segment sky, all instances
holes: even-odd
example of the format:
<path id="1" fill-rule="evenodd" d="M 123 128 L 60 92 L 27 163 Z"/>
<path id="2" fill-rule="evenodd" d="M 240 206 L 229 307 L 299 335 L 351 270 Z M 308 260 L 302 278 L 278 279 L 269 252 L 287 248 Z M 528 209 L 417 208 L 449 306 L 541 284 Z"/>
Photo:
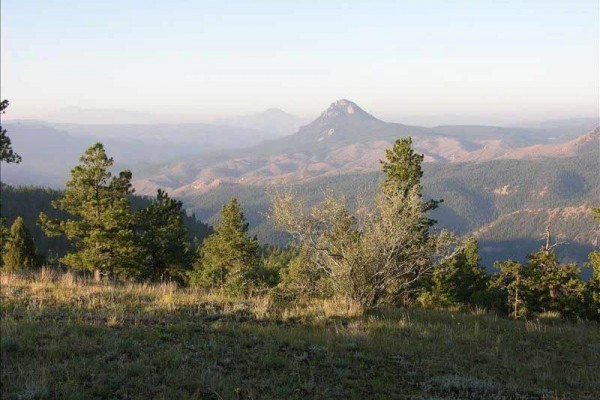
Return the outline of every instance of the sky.
<path id="1" fill-rule="evenodd" d="M 65 107 L 116 110 L 157 115 L 169 122 L 203 120 L 222 116 L 252 114 L 274 106 L 299 116 L 314 117 L 335 100 L 347 97 L 378 117 L 396 121 L 494 123 L 598 116 L 599 106 L 599 70 L 600 13 L 598 0 L 503 0 L 343 1 L 332 0 L 310 1 L 208 1 L 147 1 L 109 0 L 101 1 L 1 0 L 1 96 L 10 100 L 7 118 L 44 118 Z"/>

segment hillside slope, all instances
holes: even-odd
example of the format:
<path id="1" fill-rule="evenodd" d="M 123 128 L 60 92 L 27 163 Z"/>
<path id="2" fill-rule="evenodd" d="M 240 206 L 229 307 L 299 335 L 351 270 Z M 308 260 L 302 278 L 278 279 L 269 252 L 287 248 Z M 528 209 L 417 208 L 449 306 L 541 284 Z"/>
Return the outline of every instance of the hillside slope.
<path id="1" fill-rule="evenodd" d="M 385 308 L 363 316 L 354 302 L 342 299 L 303 301 L 290 304 L 268 301 L 267 297 L 229 298 L 192 289 L 178 288 L 172 284 L 114 284 L 110 282 L 94 283 L 70 274 L 52 275 L 46 270 L 43 274 L 22 276 L 6 273 L 0 275 L 2 347 L 1 392 L 3 399 L 75 398 L 94 399 L 394 399 L 502 399 L 521 400 L 596 399 L 600 388 L 598 346 L 600 330 L 597 324 L 581 322 L 574 324 L 557 320 L 513 321 L 493 315 L 406 308 L 402 309 Z"/>

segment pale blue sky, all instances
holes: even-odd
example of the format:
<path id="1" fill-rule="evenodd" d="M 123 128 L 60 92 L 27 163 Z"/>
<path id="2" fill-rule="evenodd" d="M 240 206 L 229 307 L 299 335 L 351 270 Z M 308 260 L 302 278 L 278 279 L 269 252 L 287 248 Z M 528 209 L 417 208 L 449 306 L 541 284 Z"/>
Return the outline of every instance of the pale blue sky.
<path id="1" fill-rule="evenodd" d="M 378 116 L 399 121 L 416 116 L 462 116 L 466 119 L 516 121 L 597 115 L 599 90 L 599 0 L 443 1 L 149 1 L 106 0 L 102 1 L 1 0 L 2 35 L 1 80 L 2 98 L 10 99 L 9 117 L 42 117 L 62 107 L 73 106 L 158 113 L 172 119 L 199 120 L 214 116 L 251 113 L 275 106 L 299 115 L 313 116 L 337 98 L 349 98 Z"/>

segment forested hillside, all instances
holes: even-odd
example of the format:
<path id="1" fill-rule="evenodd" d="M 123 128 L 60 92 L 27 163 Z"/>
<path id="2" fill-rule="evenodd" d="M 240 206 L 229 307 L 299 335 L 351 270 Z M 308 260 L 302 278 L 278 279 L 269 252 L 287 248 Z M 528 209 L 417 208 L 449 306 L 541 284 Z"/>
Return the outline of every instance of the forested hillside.
<path id="1" fill-rule="evenodd" d="M 489 267 L 495 260 L 509 258 L 522 259 L 526 253 L 541 247 L 541 238 L 548 224 L 556 241 L 564 243 L 557 247 L 557 253 L 567 260 L 585 261 L 589 252 L 600 241 L 600 233 L 594 224 L 590 208 L 596 205 L 600 196 L 600 176 L 597 170 L 598 148 L 589 145 L 573 157 L 532 160 L 496 160 L 480 163 L 424 164 L 423 186 L 426 196 L 445 200 L 433 214 L 442 226 L 461 234 L 475 233 L 480 240 L 484 262 Z M 248 185 L 224 184 L 204 194 L 182 198 L 184 204 L 203 220 L 214 221 L 221 206 L 232 196 L 236 196 L 244 207 L 253 232 L 262 240 L 275 244 L 285 239 L 275 231 L 265 217 L 269 207 L 269 194 L 291 186 L 310 204 L 320 201 L 328 190 L 347 195 L 350 199 L 361 197 L 370 198 L 378 186 L 382 173 L 346 173 L 293 185 Z"/>

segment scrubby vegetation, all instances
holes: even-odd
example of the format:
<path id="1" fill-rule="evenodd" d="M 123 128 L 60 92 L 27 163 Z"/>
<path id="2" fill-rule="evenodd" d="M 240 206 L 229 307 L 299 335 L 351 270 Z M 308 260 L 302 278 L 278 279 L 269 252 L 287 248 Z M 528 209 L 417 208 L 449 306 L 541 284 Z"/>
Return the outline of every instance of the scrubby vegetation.
<path id="1" fill-rule="evenodd" d="M 515 321 L 479 312 L 463 313 L 453 309 L 439 310 L 384 308 L 365 313 L 356 302 L 343 298 L 312 299 L 290 303 L 275 303 L 268 296 L 236 297 L 163 283 L 159 284 L 95 282 L 74 273 L 58 274 L 45 269 L 28 275 L 1 272 L 1 379 L 3 399 L 100 398 L 157 399 L 320 399 L 324 398 L 493 399 L 595 399 L 600 388 L 600 327 L 593 323 L 566 323 L 549 313 L 532 320 Z"/>

